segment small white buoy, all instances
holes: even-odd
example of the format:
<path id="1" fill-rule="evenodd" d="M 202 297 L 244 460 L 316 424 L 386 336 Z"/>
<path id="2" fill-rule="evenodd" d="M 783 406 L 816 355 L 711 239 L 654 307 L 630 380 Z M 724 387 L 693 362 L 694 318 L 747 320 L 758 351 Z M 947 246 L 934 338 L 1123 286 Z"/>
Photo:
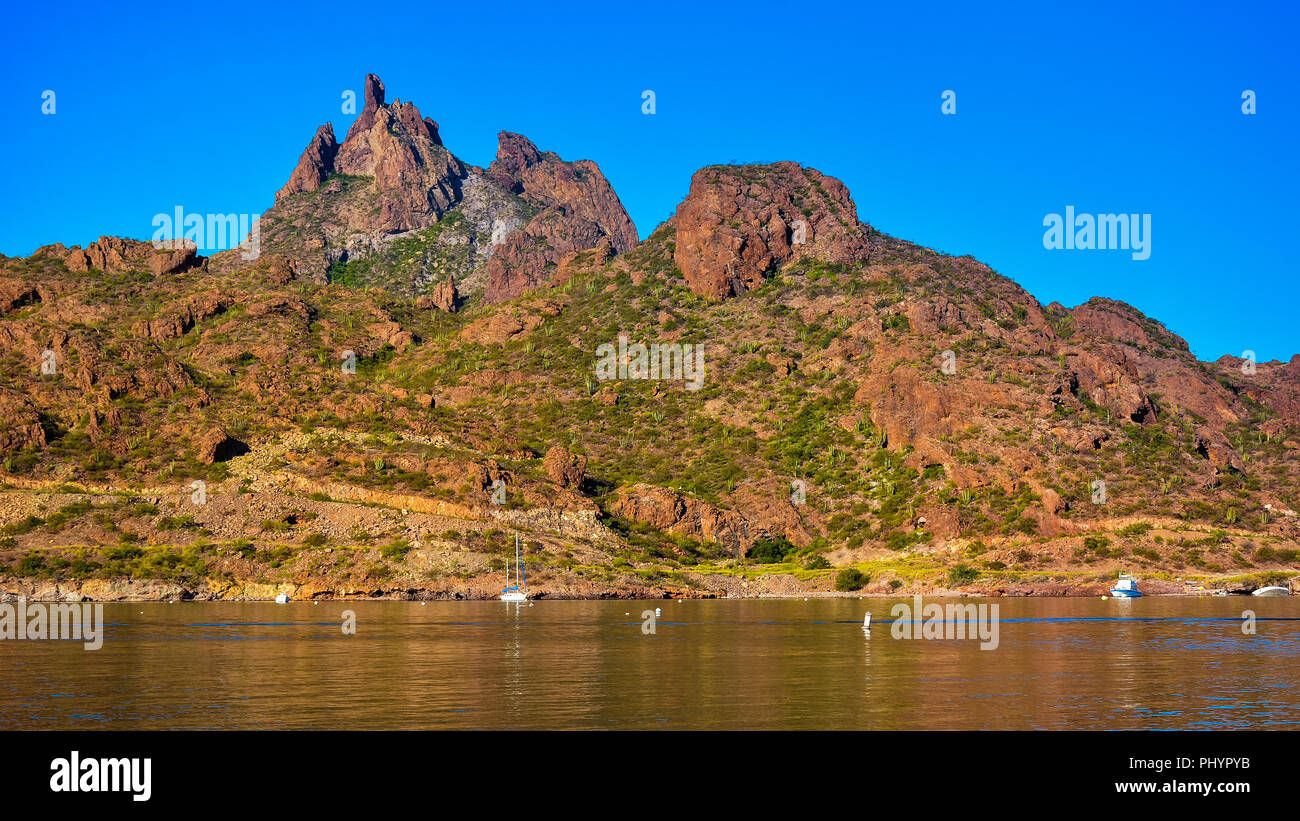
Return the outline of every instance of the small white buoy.
<path id="1" fill-rule="evenodd" d="M 275 602 L 279 604 L 283 604 L 289 602 L 289 596 L 284 593 L 279 593 L 275 598 Z"/>
<path id="2" fill-rule="evenodd" d="M 869 610 L 865 615 L 862 627 L 865 630 L 869 630 L 871 621 L 871 614 Z"/>
<path id="3" fill-rule="evenodd" d="M 655 613 L 656 617 L 662 616 L 662 612 L 660 608 L 655 608 Z"/>
<path id="4" fill-rule="evenodd" d="M 426 606 L 426 602 L 422 601 L 421 602 L 421 606 Z"/>
<path id="5" fill-rule="evenodd" d="M 1106 595 L 1102 595 L 1101 598 L 1103 600 L 1107 600 L 1109 597 Z"/>

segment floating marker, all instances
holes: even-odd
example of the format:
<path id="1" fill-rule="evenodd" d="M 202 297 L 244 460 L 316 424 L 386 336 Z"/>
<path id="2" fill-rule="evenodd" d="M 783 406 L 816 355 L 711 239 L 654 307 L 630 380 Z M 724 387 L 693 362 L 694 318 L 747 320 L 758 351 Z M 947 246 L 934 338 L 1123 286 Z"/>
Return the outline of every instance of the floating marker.
<path id="1" fill-rule="evenodd" d="M 868 610 L 865 615 L 862 627 L 865 630 L 869 630 L 871 621 L 871 614 Z"/>

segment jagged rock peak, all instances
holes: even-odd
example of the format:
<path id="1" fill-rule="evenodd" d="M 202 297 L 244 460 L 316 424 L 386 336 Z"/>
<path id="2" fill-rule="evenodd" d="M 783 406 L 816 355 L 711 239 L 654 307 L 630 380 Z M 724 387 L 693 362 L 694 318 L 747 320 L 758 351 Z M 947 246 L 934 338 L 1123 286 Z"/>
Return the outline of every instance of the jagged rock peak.
<path id="1" fill-rule="evenodd" d="M 526 136 L 501 130 L 498 135 L 498 149 L 495 160 L 489 166 L 487 174 L 513 193 L 521 193 L 523 174 L 525 170 L 541 161 L 541 152 Z"/>
<path id="2" fill-rule="evenodd" d="M 373 126 L 377 111 L 385 106 L 385 87 L 379 77 L 374 74 L 367 74 L 365 79 L 363 95 L 364 99 L 363 110 L 354 122 L 345 138 L 345 142 L 352 140 L 355 136 L 368 130 Z"/>
<path id="3" fill-rule="evenodd" d="M 442 145 L 436 121 L 422 116 L 414 103 L 397 101 L 386 104 L 384 84 L 372 73 L 365 80 L 364 106 L 342 144 L 335 143 L 332 125 L 322 126 L 308 145 L 287 185 L 276 195 L 277 206 L 292 194 L 317 191 L 332 174 L 373 178 L 370 190 L 376 195 L 373 205 L 352 215 L 349 231 L 382 234 L 399 233 L 432 225 L 460 200 L 460 182 L 469 174 L 466 166 Z M 335 186 L 325 193 L 333 193 L 341 187 Z"/>
<path id="4" fill-rule="evenodd" d="M 553 152 L 543 152 L 529 139 L 519 134 L 503 131 L 498 136 L 499 143 L 496 158 L 485 173 L 508 190 L 543 208 L 558 208 L 565 214 L 594 224 L 602 235 L 607 236 L 616 253 L 624 253 L 635 247 L 639 240 L 635 227 L 614 190 L 597 165 L 589 160 L 566 162 Z"/>
<path id="5" fill-rule="evenodd" d="M 339 147 L 331 124 L 327 123 L 319 128 L 301 156 L 288 182 L 276 195 L 277 202 L 292 194 L 317 190 L 321 184 L 334 171 L 334 161 Z"/>

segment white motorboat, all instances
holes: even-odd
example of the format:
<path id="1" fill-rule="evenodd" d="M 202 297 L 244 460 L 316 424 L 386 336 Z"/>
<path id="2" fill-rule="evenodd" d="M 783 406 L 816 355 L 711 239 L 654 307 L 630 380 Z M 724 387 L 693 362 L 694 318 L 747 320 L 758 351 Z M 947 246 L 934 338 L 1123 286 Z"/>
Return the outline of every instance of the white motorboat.
<path id="1" fill-rule="evenodd" d="M 1252 596 L 1271 597 L 1276 597 L 1289 596 L 1291 591 L 1287 588 L 1282 586 L 1273 585 L 1260 588 L 1252 592 Z"/>
<path id="2" fill-rule="evenodd" d="M 1121 573 L 1116 584 L 1110 591 L 1111 596 L 1117 598 L 1132 598 L 1139 597 L 1143 595 L 1137 587 L 1137 579 L 1129 574 Z"/>

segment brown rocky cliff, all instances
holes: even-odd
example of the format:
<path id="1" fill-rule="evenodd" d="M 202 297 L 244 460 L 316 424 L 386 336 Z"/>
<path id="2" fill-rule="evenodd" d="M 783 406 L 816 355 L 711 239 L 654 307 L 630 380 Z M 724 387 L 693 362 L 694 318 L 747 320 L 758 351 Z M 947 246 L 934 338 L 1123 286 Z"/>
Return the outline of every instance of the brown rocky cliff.
<path id="1" fill-rule="evenodd" d="M 550 152 L 542 152 L 524 136 L 501 131 L 497 156 L 486 172 L 487 177 L 541 210 L 522 228 L 509 234 L 494 250 L 488 264 L 488 282 L 484 299 L 496 303 L 516 296 L 528 289 L 552 283 L 556 267 L 575 254 L 595 248 L 602 261 L 615 253 L 625 253 L 636 246 L 638 239 L 635 227 L 612 188 L 595 163 L 585 160 L 569 163 Z"/>
<path id="2" fill-rule="evenodd" d="M 542 152 L 524 136 L 504 131 L 498 135 L 499 143 L 497 157 L 487 170 L 488 176 L 535 205 L 562 209 L 566 215 L 591 222 L 606 236 L 617 253 L 626 253 L 638 244 L 638 236 L 634 226 L 613 189 L 596 164 L 589 160 L 565 162 L 552 152 Z"/>
<path id="3" fill-rule="evenodd" d="M 295 169 L 286 185 L 275 195 L 276 203 L 295 193 L 315 191 L 328 176 L 334 172 L 334 161 L 339 147 L 331 124 L 328 123 L 318 128 L 317 133 L 304 151 Z"/>
<path id="4" fill-rule="evenodd" d="M 693 292 L 714 299 L 737 295 L 759 288 L 769 272 L 802 255 L 828 262 L 849 264 L 869 259 L 871 248 L 866 226 L 858 221 L 856 206 L 842 182 L 789 161 L 769 165 L 747 166 L 710 166 L 694 174 L 689 193 L 670 222 L 676 229 L 674 260 Z"/>

